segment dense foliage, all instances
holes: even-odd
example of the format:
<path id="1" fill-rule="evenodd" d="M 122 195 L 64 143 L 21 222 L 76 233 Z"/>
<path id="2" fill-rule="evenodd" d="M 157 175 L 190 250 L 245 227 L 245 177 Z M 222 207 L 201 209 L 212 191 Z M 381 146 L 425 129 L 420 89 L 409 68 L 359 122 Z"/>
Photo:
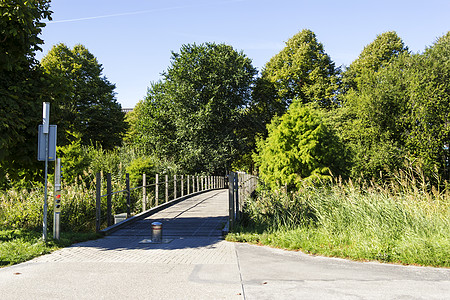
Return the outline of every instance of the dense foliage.
<path id="1" fill-rule="evenodd" d="M 52 79 L 54 83 L 52 104 L 56 106 L 54 110 L 56 114 L 53 122 L 58 124 L 58 129 L 61 134 L 59 143 L 65 145 L 68 141 L 64 133 L 68 131 L 81 134 L 82 145 L 99 144 L 104 148 L 109 149 L 121 144 L 123 136 L 126 130 L 126 125 L 120 104 L 115 100 L 115 85 L 111 83 L 102 74 L 102 66 L 93 55 L 82 45 L 77 45 L 70 49 L 65 44 L 59 44 L 54 46 L 42 60 L 41 65 Z"/>
<path id="2" fill-rule="evenodd" d="M 357 178 L 381 178 L 392 174 L 407 162 L 412 161 L 423 169 L 425 176 L 437 184 L 437 178 L 449 179 L 449 159 L 448 132 L 449 82 L 448 78 L 450 69 L 448 60 L 450 46 L 449 33 L 440 38 L 422 54 L 411 54 L 395 32 L 388 32 L 378 35 L 373 42 L 365 47 L 358 58 L 342 72 L 340 88 L 336 90 L 329 75 L 330 80 L 325 86 L 334 91 L 332 98 L 336 106 L 323 107 L 323 103 L 311 101 L 322 105 L 321 120 L 332 128 L 336 135 L 332 140 L 345 145 L 346 159 L 339 161 L 347 166 L 332 174 Z M 293 176 L 307 172 L 308 168 L 288 159 L 261 159 L 268 154 L 261 151 L 259 155 L 260 172 L 266 183 L 270 186 L 287 184 L 274 179 L 273 171 L 279 169 Z M 273 90 L 266 88 L 266 97 L 275 95 L 279 99 L 295 90 L 306 89 L 304 85 L 298 86 L 298 76 L 286 73 L 288 84 L 279 78 L 274 81 L 274 86 L 281 85 Z M 270 134 L 265 144 L 273 144 L 272 148 L 279 147 L 279 152 L 287 156 L 292 150 L 283 148 L 286 143 L 292 145 L 294 141 L 279 139 L 275 144 Z M 264 72 L 277 61 L 282 53 L 293 53 L 291 47 L 287 46 L 267 64 L 262 76 L 267 76 Z M 291 57 L 284 59 L 287 66 L 302 64 L 309 65 L 306 60 L 290 64 Z M 277 125 L 277 130 L 281 132 L 284 125 L 272 123 L 268 128 L 272 132 Z M 304 141 L 296 141 L 297 145 L 294 151 L 301 151 Z M 322 153 L 323 159 L 329 154 L 327 150 Z M 269 169 L 272 175 L 268 177 L 264 175 Z"/>
<path id="3" fill-rule="evenodd" d="M 0 187 L 11 181 L 32 180 L 38 175 L 36 170 L 37 126 L 41 120 L 42 102 L 47 98 L 49 80 L 44 74 L 35 58 L 35 51 L 40 50 L 40 46 L 44 42 L 38 37 L 45 25 L 42 21 L 50 19 L 49 1 L 17 1 L 8 0 L 0 2 Z"/>
<path id="4" fill-rule="evenodd" d="M 84 46 L 78 45 L 71 50 L 64 45 L 56 45 L 44 59 L 41 65 L 35 58 L 35 51 L 41 51 L 40 45 L 45 43 L 39 36 L 45 24 L 45 19 L 51 20 L 50 1 L 46 0 L 33 1 L 15 0 L 5 0 L 0 3 L 0 149 L 0 187 L 7 187 L 12 185 L 29 186 L 33 182 L 42 180 L 42 164 L 36 161 L 37 143 L 37 127 L 42 121 L 42 102 L 51 102 L 50 123 L 58 125 L 58 146 L 70 143 L 72 134 L 81 134 L 82 144 L 99 144 L 103 147 L 109 149 L 121 144 L 126 127 L 120 104 L 115 100 L 114 86 L 102 74 L 102 67 L 95 58 Z"/>
<path id="5" fill-rule="evenodd" d="M 342 174 L 344 166 L 344 148 L 330 128 L 322 122 L 320 116 L 312 107 L 304 105 L 296 98 L 285 114 L 279 118 L 275 118 L 268 127 L 268 136 L 266 140 L 261 140 L 258 144 L 258 154 L 256 158 L 259 168 L 261 179 L 273 188 L 284 186 L 297 189 L 301 185 L 303 180 L 314 182 L 330 179 L 330 174 Z"/>
<path id="6" fill-rule="evenodd" d="M 132 124 L 132 132 L 136 135 L 135 139 L 140 147 L 144 147 L 147 152 L 153 152 L 168 160 L 175 162 L 182 171 L 189 173 L 205 173 L 223 172 L 230 167 L 231 161 L 235 158 L 243 144 L 245 138 L 239 135 L 240 128 L 245 125 L 246 113 L 253 81 L 256 71 L 251 62 L 243 53 L 239 53 L 230 46 L 222 44 L 207 43 L 199 45 L 185 45 L 180 49 L 180 53 L 173 53 L 170 66 L 163 75 L 163 80 L 153 84 L 149 89 L 146 99 L 137 107 L 136 116 Z"/>

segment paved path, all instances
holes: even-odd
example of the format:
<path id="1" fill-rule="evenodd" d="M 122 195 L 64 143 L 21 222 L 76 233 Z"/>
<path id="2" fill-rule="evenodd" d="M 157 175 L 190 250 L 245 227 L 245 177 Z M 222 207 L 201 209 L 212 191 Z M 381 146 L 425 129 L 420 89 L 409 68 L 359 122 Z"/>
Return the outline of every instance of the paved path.
<path id="1" fill-rule="evenodd" d="M 139 221 L 105 238 L 78 244 L 12 267 L 0 269 L 0 299 L 197 299 L 450 299 L 450 269 L 408 267 L 375 263 L 361 263 L 338 259 L 309 256 L 305 254 L 243 244 L 229 243 L 221 239 L 221 229 L 227 218 L 227 190 L 215 190 L 187 199 L 144 220 Z M 142 240 L 150 238 L 150 224 L 154 221 L 162 221 L 164 228 L 164 237 L 173 241 L 163 244 L 139 244 Z"/>

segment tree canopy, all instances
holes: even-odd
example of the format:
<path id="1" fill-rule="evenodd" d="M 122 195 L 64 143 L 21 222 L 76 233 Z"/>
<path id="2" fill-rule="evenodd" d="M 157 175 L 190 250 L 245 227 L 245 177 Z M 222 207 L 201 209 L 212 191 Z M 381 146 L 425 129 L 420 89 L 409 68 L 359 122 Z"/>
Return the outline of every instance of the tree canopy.
<path id="1" fill-rule="evenodd" d="M 334 64 L 329 55 L 325 52 L 322 44 L 317 39 L 316 35 L 310 30 L 304 29 L 286 42 L 286 46 L 278 54 L 271 58 L 264 68 L 261 77 L 265 80 L 266 84 L 272 84 L 276 91 L 278 101 L 284 104 L 286 109 L 295 98 L 304 103 L 314 102 L 319 104 L 322 107 L 328 107 L 332 104 L 333 100 L 337 71 Z"/>
<path id="2" fill-rule="evenodd" d="M 41 20 L 50 19 L 49 1 L 3 0 L 0 4 L 0 145 L 0 185 L 20 178 L 27 180 L 36 176 L 36 156 L 37 140 L 36 136 L 37 126 L 41 121 L 42 112 L 42 102 L 48 98 L 48 79 L 43 73 L 38 63 L 35 59 L 35 51 L 40 50 L 40 46 L 44 42 L 38 37 L 45 25 Z"/>
<path id="3" fill-rule="evenodd" d="M 245 123 L 246 113 L 256 70 L 251 64 L 251 60 L 242 53 L 225 44 L 206 43 L 198 45 L 194 44 L 183 45 L 179 53 L 172 53 L 170 66 L 164 74 L 162 82 L 154 83 L 149 89 L 147 97 L 139 109 L 140 115 L 135 126 L 141 127 L 139 139 L 148 149 L 171 159 L 177 163 L 183 170 L 197 173 L 204 172 L 212 173 L 219 170 L 224 171 L 238 152 L 242 141 L 238 135 L 239 128 Z"/>
<path id="4" fill-rule="evenodd" d="M 63 44 L 54 45 L 41 62 L 44 69 L 52 78 L 54 83 L 53 96 L 53 102 L 56 106 L 55 110 L 58 124 L 62 133 L 69 131 L 81 134 L 82 144 L 99 143 L 104 149 L 110 149 L 120 144 L 127 128 L 120 105 L 115 98 L 115 85 L 109 82 L 107 78 L 102 75 L 103 68 L 94 55 L 87 50 L 83 45 L 75 45 L 72 50 Z M 61 143 L 66 144 L 67 140 L 62 137 Z"/>

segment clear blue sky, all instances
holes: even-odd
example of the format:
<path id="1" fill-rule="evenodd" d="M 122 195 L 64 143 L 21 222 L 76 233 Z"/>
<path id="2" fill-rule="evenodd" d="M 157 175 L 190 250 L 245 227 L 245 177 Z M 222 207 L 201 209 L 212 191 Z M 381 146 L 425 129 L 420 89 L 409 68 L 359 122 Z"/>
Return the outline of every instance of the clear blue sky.
<path id="1" fill-rule="evenodd" d="M 103 75 L 116 85 L 117 100 L 125 108 L 130 108 L 145 97 L 150 82 L 160 80 L 160 75 L 170 64 L 171 51 L 177 52 L 183 44 L 208 42 L 225 43 L 246 54 L 253 61 L 253 65 L 260 70 L 270 58 L 279 52 L 290 37 L 305 28 L 313 31 L 337 66 L 348 65 L 355 59 L 366 45 L 373 41 L 378 34 L 391 30 L 395 30 L 412 52 L 421 52 L 438 38 L 450 30 L 450 0 L 408 0 L 349 1 L 325 0 L 320 1 L 310 0 L 156 0 L 52 0 L 51 6 L 53 21 L 48 23 L 41 36 L 45 42 L 42 53 L 38 52 L 37 58 L 41 59 L 54 44 L 63 43 L 71 47 L 79 43 L 85 45 L 104 67 Z"/>

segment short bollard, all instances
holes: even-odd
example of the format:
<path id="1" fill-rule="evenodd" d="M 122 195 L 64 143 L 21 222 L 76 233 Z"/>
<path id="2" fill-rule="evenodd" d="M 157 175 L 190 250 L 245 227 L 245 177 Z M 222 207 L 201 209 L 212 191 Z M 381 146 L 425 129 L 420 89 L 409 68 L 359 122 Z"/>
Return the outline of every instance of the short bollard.
<path id="1" fill-rule="evenodd" d="M 153 222 L 152 225 L 152 242 L 155 243 L 161 243 L 162 241 L 162 223 L 158 222 Z"/>

